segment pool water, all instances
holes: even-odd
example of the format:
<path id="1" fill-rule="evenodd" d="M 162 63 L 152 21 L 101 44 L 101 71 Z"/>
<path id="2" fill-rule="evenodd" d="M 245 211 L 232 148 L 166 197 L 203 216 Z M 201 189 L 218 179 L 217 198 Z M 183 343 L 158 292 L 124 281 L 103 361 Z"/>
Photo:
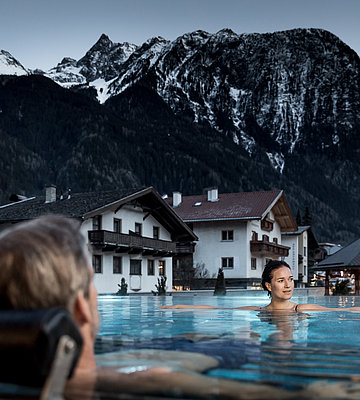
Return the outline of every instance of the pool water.
<path id="1" fill-rule="evenodd" d="M 98 301 L 102 324 L 95 348 L 97 354 L 108 352 L 144 349 L 172 350 L 206 354 L 218 360 L 218 366 L 205 372 L 208 376 L 235 379 L 243 382 L 254 383 L 258 382 L 269 383 L 287 389 L 298 389 L 317 382 L 338 383 L 360 382 L 360 343 L 358 337 L 360 330 L 360 312 L 349 312 L 343 311 L 295 313 L 276 315 L 261 311 L 221 309 L 215 310 L 193 310 L 159 309 L 163 305 L 188 304 L 206 304 L 218 307 L 237 307 L 245 305 L 266 305 L 269 301 L 267 296 L 261 292 L 253 295 L 214 297 L 216 296 L 168 296 L 164 297 L 144 296 L 101 296 Z M 312 303 L 330 307 L 343 307 L 360 306 L 360 298 L 354 296 L 342 297 L 295 297 L 291 300 L 297 303 Z"/>

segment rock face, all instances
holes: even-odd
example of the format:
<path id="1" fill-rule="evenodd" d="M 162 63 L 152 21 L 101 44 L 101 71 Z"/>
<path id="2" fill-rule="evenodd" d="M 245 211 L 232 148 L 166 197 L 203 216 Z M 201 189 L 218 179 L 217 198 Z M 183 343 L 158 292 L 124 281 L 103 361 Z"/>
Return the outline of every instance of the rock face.
<path id="1" fill-rule="evenodd" d="M 332 33 L 318 29 L 298 29 L 284 32 L 238 35 L 228 29 L 215 34 L 199 31 L 186 34 L 172 41 L 159 37 L 150 39 L 141 46 L 125 43 L 114 43 L 105 35 L 79 60 L 65 58 L 54 68 L 47 72 L 34 71 L 71 90 L 68 94 L 77 107 L 81 103 L 81 116 L 70 129 L 66 121 L 76 118 L 64 104 L 62 118 L 45 120 L 42 107 L 50 107 L 37 100 L 38 111 L 29 114 L 25 122 L 35 119 L 40 128 L 35 135 L 54 123 L 64 122 L 60 135 L 77 125 L 78 131 L 71 136 L 71 140 L 83 140 L 75 145 L 71 159 L 63 159 L 61 165 L 61 182 L 70 182 L 86 167 L 86 175 L 92 190 L 110 186 L 118 181 L 155 185 L 160 191 L 181 190 L 184 194 L 199 193 L 204 186 L 217 185 L 220 191 L 235 191 L 280 188 L 285 190 L 295 213 L 297 208 L 304 210 L 306 205 L 311 208 L 315 230 L 322 240 L 347 241 L 360 235 L 360 212 L 357 205 L 360 194 L 360 171 L 358 157 L 360 150 L 360 61 L 358 55 Z M 21 132 L 25 139 L 32 129 L 24 126 L 25 102 L 5 89 L 9 78 L 4 78 L 7 83 L 0 92 L 0 108 L 11 113 L 13 119 L 0 127 L 0 132 L 12 139 Z M 106 146 L 108 140 L 116 144 L 102 155 L 103 169 L 100 164 L 90 173 L 94 153 L 90 154 L 96 141 Z M 64 98 L 54 87 L 33 76 L 33 87 L 40 88 L 37 95 L 56 91 L 56 99 Z M 14 65 L 21 70 L 21 65 L 6 52 L 6 65 Z M 91 110 L 95 110 L 100 116 L 89 125 Z M 122 155 L 122 160 L 116 162 L 115 147 Z M 0 75 L 9 75 L 6 68 L 0 65 Z M 137 160 L 129 159 L 129 154 L 140 154 Z M 39 150 L 34 145 L 30 151 L 39 156 Z M 24 81 L 6 87 L 20 88 Z M 32 164 L 41 166 L 42 158 Z M 126 142 L 127 152 L 120 149 Z M 32 94 L 25 90 L 24 97 Z M 85 105 L 84 94 L 89 96 Z M 15 130 L 21 119 L 20 129 Z M 155 169 L 149 172 L 148 165 Z"/>
<path id="2" fill-rule="evenodd" d="M 331 33 L 317 29 L 298 29 L 270 34 L 254 34 L 238 35 L 229 30 L 222 30 L 215 34 L 199 31 L 186 34 L 171 42 L 159 37 L 151 39 L 139 47 L 127 43 L 115 44 L 104 34 L 78 63 L 65 58 L 48 76 L 60 83 L 86 84 L 90 87 L 95 86 L 94 81 L 101 79 L 105 84 L 98 87 L 98 98 L 102 101 L 119 94 L 141 80 L 147 82 L 176 113 L 190 115 L 194 122 L 205 121 L 220 133 L 228 135 L 251 155 L 261 149 L 275 169 L 283 173 L 288 156 L 309 146 L 319 151 L 337 151 L 357 139 L 356 133 L 359 129 L 360 81 L 360 63 L 358 55 Z M 63 73 L 69 70 L 68 79 Z M 76 73 L 70 70 L 76 68 Z"/>

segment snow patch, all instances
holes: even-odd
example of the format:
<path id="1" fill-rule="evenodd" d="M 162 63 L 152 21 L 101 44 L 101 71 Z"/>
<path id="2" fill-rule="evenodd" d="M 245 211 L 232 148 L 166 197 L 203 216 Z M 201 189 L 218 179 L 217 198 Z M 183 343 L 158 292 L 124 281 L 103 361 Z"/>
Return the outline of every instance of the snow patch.
<path id="1" fill-rule="evenodd" d="M 101 78 L 99 78 L 89 83 L 89 86 L 95 88 L 97 92 L 97 98 L 100 103 L 101 104 L 105 103 L 105 102 L 111 95 L 108 90 L 109 86 L 116 78 L 112 79 L 114 80 L 106 81 Z"/>
<path id="2" fill-rule="evenodd" d="M 283 171 L 285 164 L 284 157 L 282 154 L 276 153 L 272 153 L 266 152 L 270 162 L 275 170 L 277 170 L 281 175 L 283 172 Z"/>
<path id="3" fill-rule="evenodd" d="M 24 68 L 10 53 L 4 50 L 0 50 L 0 75 L 14 75 L 18 76 L 29 75 L 29 71 Z"/>

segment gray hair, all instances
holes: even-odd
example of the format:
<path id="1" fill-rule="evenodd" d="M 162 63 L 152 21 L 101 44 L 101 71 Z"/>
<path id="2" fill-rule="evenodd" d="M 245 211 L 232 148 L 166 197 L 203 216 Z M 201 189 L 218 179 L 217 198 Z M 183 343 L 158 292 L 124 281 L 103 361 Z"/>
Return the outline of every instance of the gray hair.
<path id="1" fill-rule="evenodd" d="M 17 224 L 0 234 L 0 309 L 29 309 L 61 306 L 67 308 L 72 315 L 76 297 L 79 291 L 83 291 L 86 297 L 89 293 L 89 287 L 92 277 L 89 255 L 84 237 L 80 231 L 80 224 L 73 219 L 57 216 L 44 216 L 33 220 Z"/>

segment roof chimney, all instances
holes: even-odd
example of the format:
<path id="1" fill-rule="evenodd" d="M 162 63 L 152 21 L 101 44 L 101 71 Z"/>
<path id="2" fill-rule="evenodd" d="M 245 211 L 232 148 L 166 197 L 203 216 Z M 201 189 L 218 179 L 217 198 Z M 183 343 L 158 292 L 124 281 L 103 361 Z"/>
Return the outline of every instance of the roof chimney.
<path id="1" fill-rule="evenodd" d="M 56 201 L 56 186 L 54 185 L 45 185 L 45 203 L 51 203 Z"/>
<path id="2" fill-rule="evenodd" d="M 178 192 L 173 192 L 173 207 L 178 207 L 182 202 L 182 193 L 177 191 Z"/>
<path id="3" fill-rule="evenodd" d="M 219 200 L 218 195 L 218 188 L 216 187 L 212 188 L 207 189 L 207 201 L 211 202 L 215 202 Z"/>

